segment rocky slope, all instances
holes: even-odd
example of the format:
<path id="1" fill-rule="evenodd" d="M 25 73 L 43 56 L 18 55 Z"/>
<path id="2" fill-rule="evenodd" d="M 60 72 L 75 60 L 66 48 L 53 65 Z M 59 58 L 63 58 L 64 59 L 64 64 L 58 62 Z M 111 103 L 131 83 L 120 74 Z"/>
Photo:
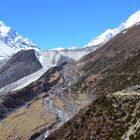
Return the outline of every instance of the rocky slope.
<path id="1" fill-rule="evenodd" d="M 14 55 L 4 64 L 0 68 L 0 88 L 1 88 L 14 82 L 24 77 L 37 71 L 42 68 L 42 66 L 35 54 L 35 51 L 33 50 L 23 50 L 21 51 L 20 51 Z"/>
<path id="2" fill-rule="evenodd" d="M 54 133 L 49 136 L 48 140 L 59 140 L 63 139 L 70 140 L 108 140 L 106 139 L 113 140 L 122 140 L 127 139 L 138 140 L 140 136 L 140 113 L 139 115 L 140 107 L 139 101 L 140 99 L 140 94 L 139 87 L 132 87 L 131 89 L 127 89 L 124 91 L 117 92 L 110 95 L 103 95 L 98 98 L 90 105 L 80 111 L 78 115 L 76 115 L 73 119 L 68 122 L 62 127 Z"/>
<path id="3" fill-rule="evenodd" d="M 91 95 L 77 94 L 69 93 L 70 87 L 76 82 L 79 77 L 79 75 L 75 68 L 74 69 L 75 62 L 68 63 L 64 63 L 59 66 L 54 67 L 50 69 L 40 78 L 36 81 L 29 85 L 24 88 L 14 92 L 9 93 L 0 97 L 0 117 L 2 120 L 0 126 L 0 138 L 13 140 L 15 136 L 20 139 L 37 139 L 39 136 L 39 139 L 43 139 L 49 135 L 52 130 L 54 130 L 63 124 L 68 120 L 83 107 L 91 102 Z M 33 111 L 31 117 L 26 118 L 30 113 L 32 108 Z M 32 127 L 27 127 L 25 132 L 23 133 L 25 126 L 31 125 L 31 123 Z M 38 107 L 40 107 L 39 114 L 35 113 Z M 21 121 L 15 121 L 20 120 L 25 121 L 22 124 Z M 45 114 L 49 114 L 46 117 Z M 50 120 L 48 117 L 50 116 Z M 7 129 L 8 126 L 8 131 Z"/>
<path id="4" fill-rule="evenodd" d="M 52 125 L 57 122 L 57 117 L 54 113 L 49 112 L 47 107 L 45 107 L 44 98 L 48 96 L 49 96 L 48 91 L 53 87 L 63 83 L 64 82 L 62 76 L 61 76 L 59 71 L 62 69 L 58 67 L 54 67 L 50 69 L 47 72 L 35 82 L 29 85 L 24 88 L 14 92 L 11 92 L 5 95 L 0 96 L 0 117 L 1 121 L 0 126 L 0 139 L 7 140 L 7 139 L 11 140 L 16 139 L 24 139 L 24 140 L 28 139 L 35 133 L 39 132 L 43 129 Z"/>
<path id="5" fill-rule="evenodd" d="M 89 54 L 81 59 L 79 62 L 79 69 L 84 75 L 83 79 L 79 81 L 80 85 L 74 86 L 73 89 L 73 93 L 77 93 L 92 94 L 94 97 L 93 103 L 83 109 L 74 117 L 60 128 L 50 135 L 47 139 L 50 140 L 73 140 L 71 139 L 80 140 L 92 140 L 96 139 L 102 140 L 111 139 L 115 140 L 122 139 L 139 139 L 139 134 L 140 124 L 139 120 L 140 118 L 139 113 L 140 109 L 139 104 L 139 99 L 140 91 L 139 93 L 140 76 L 139 78 L 140 68 L 140 25 L 133 27 L 124 33 L 122 32 L 105 44 L 100 48 L 94 52 Z"/>
<path id="6" fill-rule="evenodd" d="M 56 85 L 60 78 L 61 78 L 58 71 L 59 71 L 59 69 L 58 67 L 54 67 L 46 72 L 43 76 L 36 81 L 22 89 L 14 92 L 11 92 L 5 95 L 2 95 L 0 98 L 1 99 L 0 106 L 0 119 L 4 118 L 7 114 L 9 111 L 9 113 L 13 111 L 19 107 L 23 106 L 24 105 L 28 102 L 32 100 L 36 97 L 40 95 L 42 93 L 46 91 L 50 90 L 50 88 L 54 85 Z M 57 73 L 59 74 L 55 77 L 53 77 L 53 74 Z M 52 76 L 53 78 L 54 79 L 50 80 Z"/>

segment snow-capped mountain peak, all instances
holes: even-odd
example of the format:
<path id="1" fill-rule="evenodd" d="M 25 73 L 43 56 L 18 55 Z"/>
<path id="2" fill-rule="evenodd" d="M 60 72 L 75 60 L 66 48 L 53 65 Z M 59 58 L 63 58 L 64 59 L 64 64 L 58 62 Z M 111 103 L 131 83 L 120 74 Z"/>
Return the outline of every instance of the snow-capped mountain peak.
<path id="1" fill-rule="evenodd" d="M 51 49 L 56 51 L 69 50 L 74 50 L 78 48 L 74 46 L 67 48 L 58 47 L 58 48 Z"/>
<path id="2" fill-rule="evenodd" d="M 6 36 L 10 29 L 10 27 L 6 26 L 1 20 L 0 22 L 0 35 L 5 36 Z"/>
<path id="3" fill-rule="evenodd" d="M 135 14 L 131 15 L 125 23 L 124 22 L 125 28 L 128 28 L 135 25 L 136 24 L 140 23 L 140 11 L 137 11 Z"/>
<path id="4" fill-rule="evenodd" d="M 39 51 L 39 49 L 36 44 L 32 43 L 28 38 L 23 37 L 16 32 L 15 30 L 10 27 L 6 25 L 1 21 L 0 22 L 0 59 L 1 59 L 11 56 L 15 53 L 21 50 L 32 49 L 36 49 L 34 50 Z"/>
<path id="5" fill-rule="evenodd" d="M 120 33 L 125 30 L 131 27 L 140 23 L 140 11 L 137 11 L 137 12 L 130 16 L 124 23 L 120 24 L 118 28 L 112 29 L 108 29 L 103 33 L 97 37 L 93 39 L 90 43 L 89 43 L 84 47 L 91 47 L 100 45 L 106 42 L 111 39 L 111 38 L 115 36 L 119 33 Z"/>

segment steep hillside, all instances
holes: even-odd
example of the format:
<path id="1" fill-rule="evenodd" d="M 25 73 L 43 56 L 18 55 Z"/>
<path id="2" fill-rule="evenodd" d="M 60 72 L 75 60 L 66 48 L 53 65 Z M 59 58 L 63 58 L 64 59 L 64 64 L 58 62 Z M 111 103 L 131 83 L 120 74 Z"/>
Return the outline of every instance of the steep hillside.
<path id="1" fill-rule="evenodd" d="M 96 139 L 102 140 L 111 139 L 115 140 L 126 139 L 131 139 L 135 140 L 139 139 L 140 133 L 139 134 L 140 124 L 140 118 L 139 114 L 140 108 L 139 104 L 140 94 L 139 90 L 140 80 L 139 74 L 140 72 L 140 25 L 130 28 L 127 32 L 118 34 L 118 35 L 105 44 L 100 48 L 94 52 L 84 57 L 79 61 L 78 65 L 79 69 L 84 75 L 83 79 L 78 82 L 80 86 L 76 85 L 71 88 L 77 90 L 72 90 L 73 94 L 77 93 L 92 94 L 94 97 L 93 103 L 83 109 L 74 117 L 60 128 L 50 135 L 46 140 L 80 140 L 92 140 Z"/>
<path id="2" fill-rule="evenodd" d="M 51 134 L 47 140 L 80 140 L 112 140 L 122 140 L 126 139 L 135 140 L 139 140 L 140 136 L 140 112 L 139 114 L 140 108 L 140 102 L 139 104 L 140 96 L 140 92 L 139 87 L 134 87 L 131 89 L 127 89 L 124 91 L 117 92 L 110 95 L 103 95 L 98 98 L 89 106 L 88 106 L 80 111 L 78 115 L 76 115 L 73 119 L 68 122 L 62 127 L 54 133 Z"/>
<path id="3" fill-rule="evenodd" d="M 140 25 L 130 28 L 128 31 L 127 30 L 124 34 L 123 32 L 119 34 L 114 38 L 109 41 L 100 48 L 97 50 L 87 55 L 81 59 L 79 63 L 82 63 L 83 66 L 82 67 L 83 71 L 94 74 L 100 73 L 103 74 L 107 73 L 109 74 L 116 73 L 118 69 L 116 69 L 116 67 L 120 67 L 123 62 L 123 65 L 126 61 L 139 53 L 140 45 L 139 46 L 140 40 Z M 114 66 L 114 70 L 113 68 Z"/>

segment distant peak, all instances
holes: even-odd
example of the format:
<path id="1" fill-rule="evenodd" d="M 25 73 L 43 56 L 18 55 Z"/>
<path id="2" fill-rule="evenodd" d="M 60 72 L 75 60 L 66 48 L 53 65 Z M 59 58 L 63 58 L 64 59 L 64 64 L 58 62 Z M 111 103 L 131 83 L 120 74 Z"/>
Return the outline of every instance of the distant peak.
<path id="1" fill-rule="evenodd" d="M 129 17 L 124 23 L 120 24 L 121 25 L 117 28 L 113 29 L 108 29 L 103 33 L 95 38 L 89 43 L 84 47 L 87 47 L 97 46 L 104 43 L 108 41 L 113 37 L 117 35 L 119 33 L 125 30 L 126 29 L 130 28 L 131 27 L 140 23 L 140 10 L 138 11 Z"/>
<path id="2" fill-rule="evenodd" d="M 136 12 L 129 17 L 129 18 L 134 17 L 140 17 L 140 10 Z"/>
<path id="3" fill-rule="evenodd" d="M 0 27 L 3 26 L 7 26 L 1 19 L 0 22 Z"/>
<path id="4" fill-rule="evenodd" d="M 5 25 L 6 24 L 2 21 L 0 21 L 0 35 L 5 36 L 6 36 L 8 32 L 9 32 L 11 28 Z"/>
<path id="5" fill-rule="evenodd" d="M 39 49 L 36 44 L 32 43 L 29 39 L 24 37 L 20 35 L 12 28 L 8 26 L 2 21 L 0 21 L 0 60 L 8 57 L 13 55 L 15 53 L 21 50 L 33 49 L 37 51 L 39 51 Z"/>
<path id="6" fill-rule="evenodd" d="M 125 27 L 128 28 L 135 25 L 135 24 L 140 23 L 140 11 L 137 11 L 137 12 L 130 16 L 126 22 L 125 23 Z"/>
<path id="7" fill-rule="evenodd" d="M 4 24 L 0 19 L 0 27 L 4 25 Z"/>
<path id="8" fill-rule="evenodd" d="M 65 49 L 65 48 L 60 47 L 58 48 L 51 49 L 57 51 L 61 51 Z"/>

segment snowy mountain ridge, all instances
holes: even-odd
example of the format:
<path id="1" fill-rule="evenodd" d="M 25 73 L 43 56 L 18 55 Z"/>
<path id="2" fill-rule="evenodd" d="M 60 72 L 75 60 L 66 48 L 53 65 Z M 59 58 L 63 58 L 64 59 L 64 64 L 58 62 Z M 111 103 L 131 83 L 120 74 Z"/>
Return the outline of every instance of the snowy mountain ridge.
<path id="1" fill-rule="evenodd" d="M 95 46 L 100 45 L 108 41 L 115 36 L 125 30 L 131 27 L 140 23 L 140 11 L 137 11 L 137 12 L 130 16 L 124 23 L 120 24 L 118 28 L 112 29 L 108 29 L 103 33 L 97 37 L 93 39 L 90 43 L 89 43 L 84 47 L 91 47 Z"/>
<path id="2" fill-rule="evenodd" d="M 68 57 L 74 60 L 77 60 L 83 56 L 93 51 L 94 51 L 103 44 L 108 41 L 113 37 L 132 26 L 136 25 L 140 23 L 140 11 L 138 11 L 129 17 L 127 21 L 121 24 L 120 25 L 118 28 L 112 29 L 108 29 L 103 33 L 99 36 L 94 39 L 83 48 L 78 48 L 74 47 L 70 48 L 58 48 L 50 50 L 46 50 L 40 51 L 38 47 L 27 38 L 25 38 L 20 35 L 14 30 L 10 27 L 6 26 L 1 20 L 0 23 L 0 60 L 2 60 L 4 58 L 10 57 L 15 53 L 21 50 L 28 49 L 35 49 L 38 53 L 37 57 L 38 57 L 42 64 L 52 64 L 54 65 L 58 61 L 61 56 Z"/>
<path id="3" fill-rule="evenodd" d="M 6 25 L 1 21 L 0 22 L 0 59 L 6 58 L 21 50 L 30 49 L 36 49 L 34 50 L 39 51 L 39 48 L 27 38 L 25 38 L 18 34 L 15 30 L 10 27 L 9 27 Z"/>
<path id="4" fill-rule="evenodd" d="M 5 25 L 1 20 L 0 22 L 0 35 L 4 37 L 5 36 L 6 36 L 10 29 L 10 27 L 6 26 Z"/>

